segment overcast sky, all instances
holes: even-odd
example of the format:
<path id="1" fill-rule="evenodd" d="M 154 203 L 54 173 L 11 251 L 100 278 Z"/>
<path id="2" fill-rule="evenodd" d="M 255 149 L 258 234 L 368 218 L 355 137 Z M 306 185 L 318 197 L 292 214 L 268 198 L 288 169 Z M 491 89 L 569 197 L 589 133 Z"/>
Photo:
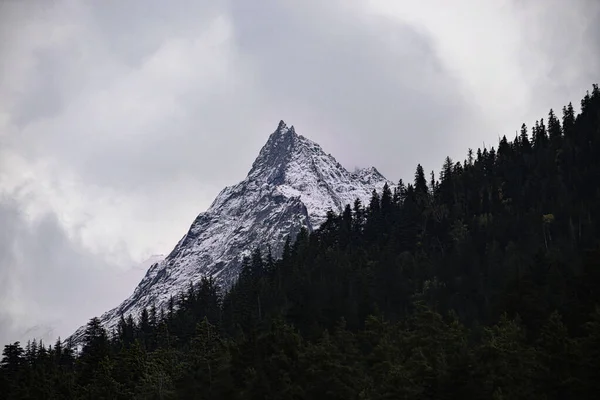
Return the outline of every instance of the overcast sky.
<path id="1" fill-rule="evenodd" d="M 218 1 L 109 0 L 99 1 L 54 0 L 5 0 L 0 2 L 0 344 L 34 335 L 66 336 L 93 316 L 115 306 L 133 291 L 141 272 L 127 270 L 153 254 L 168 253 L 196 217 L 224 186 L 243 180 L 261 146 L 282 119 L 335 156 L 347 169 L 374 165 L 391 180 L 410 179 L 417 163 L 438 171 L 446 155 L 463 161 L 468 147 L 492 146 L 503 133 L 512 138 L 517 129 L 572 101 L 577 109 L 586 90 L 600 80 L 600 2 L 592 0 L 447 0 L 411 1 L 387 0 Z"/>

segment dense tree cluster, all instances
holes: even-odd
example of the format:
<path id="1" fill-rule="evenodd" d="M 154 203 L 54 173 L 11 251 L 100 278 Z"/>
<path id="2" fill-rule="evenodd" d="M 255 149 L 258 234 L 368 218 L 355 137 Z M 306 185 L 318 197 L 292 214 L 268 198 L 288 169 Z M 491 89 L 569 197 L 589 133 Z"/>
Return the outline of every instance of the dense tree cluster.
<path id="1" fill-rule="evenodd" d="M 221 399 L 426 399 L 463 398 L 486 399 L 541 399 L 596 398 L 600 390 L 600 162 L 600 91 L 596 84 L 581 102 L 581 112 L 576 114 L 571 104 L 563 109 L 561 119 L 552 111 L 529 131 L 524 124 L 512 142 L 503 137 L 497 148 L 470 151 L 464 163 L 445 159 L 438 179 L 427 179 L 423 166 L 418 165 L 413 182 L 375 193 L 367 206 L 357 201 L 338 216 L 332 212 L 316 233 L 300 232 L 293 244 L 289 240 L 279 261 L 257 249 L 245 262 L 235 286 L 225 294 L 207 277 L 172 299 L 165 310 L 147 309 L 138 316 L 123 316 L 116 332 L 106 332 L 95 318 L 88 323 L 83 348 L 76 354 L 60 341 L 49 347 L 37 342 L 6 345 L 0 365 L 0 396 L 9 399 L 33 398 L 56 399 L 169 399 L 176 398 Z"/>

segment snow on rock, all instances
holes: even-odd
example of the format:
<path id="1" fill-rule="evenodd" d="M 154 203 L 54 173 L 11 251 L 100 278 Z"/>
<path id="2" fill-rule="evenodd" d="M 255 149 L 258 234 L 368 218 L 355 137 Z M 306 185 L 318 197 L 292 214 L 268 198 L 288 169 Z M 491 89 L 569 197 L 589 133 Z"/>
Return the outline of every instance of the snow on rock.
<path id="1" fill-rule="evenodd" d="M 121 314 L 138 316 L 142 309 L 155 304 L 157 308 L 165 306 L 169 298 L 205 276 L 213 276 L 221 286 L 228 287 L 234 282 L 240 270 L 242 258 L 257 247 L 270 248 L 275 258 L 281 254 L 285 240 L 289 236 L 293 239 L 303 226 L 312 231 L 325 221 L 328 209 L 340 213 L 347 204 L 352 204 L 358 197 L 365 205 L 369 200 L 373 190 L 381 191 L 385 183 L 391 184 L 373 167 L 349 172 L 330 155 L 326 154 L 318 144 L 296 133 L 293 126 L 288 127 L 282 120 L 260 152 L 246 178 L 238 184 L 222 190 L 207 211 L 198 215 L 187 233 L 164 260 L 152 264 L 132 295 L 117 307 L 101 315 L 102 324 L 110 331 L 115 329 Z M 85 327 L 81 327 L 71 336 L 74 343 L 81 341 Z"/>

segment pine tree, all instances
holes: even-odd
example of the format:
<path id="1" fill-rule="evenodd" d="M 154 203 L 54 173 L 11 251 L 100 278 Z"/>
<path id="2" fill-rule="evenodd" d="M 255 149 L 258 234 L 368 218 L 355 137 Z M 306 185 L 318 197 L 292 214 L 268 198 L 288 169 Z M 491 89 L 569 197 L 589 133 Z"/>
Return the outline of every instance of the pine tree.
<path id="1" fill-rule="evenodd" d="M 425 177 L 423 167 L 419 164 L 416 171 L 415 175 L 414 186 L 414 190 L 416 203 L 420 210 L 424 211 L 429 201 L 429 189 Z"/>
<path id="2" fill-rule="evenodd" d="M 18 341 L 13 344 L 6 345 L 2 353 L 2 359 L 0 362 L 0 368 L 7 370 L 13 373 L 17 371 L 21 367 L 25 361 L 25 352 Z"/>
<path id="3" fill-rule="evenodd" d="M 258 278 L 264 275 L 264 264 L 262 254 L 260 248 L 256 248 L 252 254 L 250 266 L 250 273 L 253 278 Z"/>
<path id="4" fill-rule="evenodd" d="M 556 117 L 552 109 L 551 109 L 549 113 L 548 122 L 548 127 L 549 139 L 554 149 L 560 148 L 562 141 L 562 129 L 559 121 Z"/>
<path id="5" fill-rule="evenodd" d="M 531 145 L 529 139 L 527 130 L 527 126 L 523 123 L 522 125 L 519 138 L 520 138 L 520 145 L 524 153 L 527 154 L 531 152 Z"/>
<path id="6" fill-rule="evenodd" d="M 427 185 L 423 168 L 420 164 L 418 164 L 415 175 L 414 184 L 414 188 L 416 193 L 422 195 L 426 195 L 429 191 Z"/>
<path id="7" fill-rule="evenodd" d="M 380 196 L 375 189 L 372 192 L 372 193 L 369 205 L 369 209 L 370 213 L 371 216 L 378 215 L 379 215 L 381 208 L 381 200 Z"/>
<path id="8" fill-rule="evenodd" d="M 353 230 L 355 234 L 355 235 L 362 231 L 364 225 L 365 219 L 365 215 L 363 207 L 361 201 L 357 198 L 354 202 L 353 208 L 354 220 L 354 225 Z"/>
<path id="9" fill-rule="evenodd" d="M 390 214 L 392 210 L 393 199 L 391 190 L 388 184 L 386 183 L 385 182 L 382 192 L 381 199 L 380 204 L 381 202 L 381 210 L 384 216 Z"/>
<path id="10" fill-rule="evenodd" d="M 404 201 L 404 200 L 406 196 L 406 186 L 403 181 L 401 178 L 394 190 L 393 200 L 393 204 L 397 207 L 400 207 Z"/>

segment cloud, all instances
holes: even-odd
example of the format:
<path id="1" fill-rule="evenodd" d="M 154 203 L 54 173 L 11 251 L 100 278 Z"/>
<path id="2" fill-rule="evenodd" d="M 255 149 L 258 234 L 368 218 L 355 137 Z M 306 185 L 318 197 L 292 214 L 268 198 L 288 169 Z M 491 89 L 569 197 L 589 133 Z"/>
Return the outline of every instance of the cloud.
<path id="1" fill-rule="evenodd" d="M 591 31 L 598 30 L 596 21 L 600 12 L 600 3 L 587 0 L 564 2 L 558 0 L 542 1 L 501 0 L 484 2 L 461 0 L 453 1 L 452 7 L 445 7 L 443 1 L 430 0 L 407 5 L 386 0 L 371 0 L 372 11 L 377 15 L 384 15 L 396 21 L 410 22 L 431 36 L 442 62 L 460 81 L 469 103 L 473 106 L 477 116 L 464 130 L 454 133 L 455 141 L 464 148 L 468 146 L 497 145 L 498 137 L 505 134 L 510 138 L 523 121 L 529 125 L 535 120 L 547 115 L 550 108 L 559 109 L 570 101 L 577 103 L 592 83 L 598 81 L 598 67 L 600 60 L 600 39 Z M 451 156 L 460 150 L 454 145 L 447 150 Z"/>
<path id="2" fill-rule="evenodd" d="M 394 22 L 382 17 L 366 17 L 359 2 L 331 2 L 305 1 L 301 5 L 271 1 L 263 1 L 260 6 L 238 3 L 231 9 L 238 52 L 251 62 L 263 89 L 269 96 L 270 103 L 298 127 L 299 131 L 315 138 L 349 167 L 375 164 L 390 178 L 396 179 L 417 164 L 416 156 L 426 153 L 432 142 L 447 148 L 455 139 L 443 133 L 461 130 L 470 114 L 469 123 L 476 121 L 455 77 L 441 62 L 431 38 L 407 23 Z"/>
<path id="3" fill-rule="evenodd" d="M 79 243 L 68 236 L 52 213 L 32 220 L 16 202 L 5 197 L 0 200 L 0 286 L 0 343 L 36 337 L 50 342 L 60 335 L 64 337 L 90 318 L 115 305 L 115 299 L 128 295 L 132 288 L 141 278 L 143 271 L 133 270 L 126 274 L 118 266 L 90 253 Z"/>
<path id="4" fill-rule="evenodd" d="M 115 275 L 154 253 L 168 253 L 198 213 L 206 209 L 220 189 L 243 179 L 263 143 L 281 118 L 296 126 L 298 132 L 316 141 L 348 168 L 374 165 L 391 179 L 411 179 L 416 163 L 438 170 L 446 154 L 462 160 L 468 147 L 496 144 L 499 135 L 511 136 L 522 122 L 530 123 L 570 101 L 577 102 L 598 76 L 600 68 L 599 28 L 600 3 L 590 0 L 568 2 L 504 0 L 484 2 L 431 0 L 411 3 L 388 0 L 283 2 L 272 0 L 252 2 L 183 0 L 170 4 L 157 0 L 84 2 L 71 0 L 0 2 L 0 85 L 0 188 L 2 215 L 9 226 L 0 246 L 7 251 L 0 265 L 6 291 L 0 301 L 11 305 L 0 319 L 0 328 L 13 333 L 26 326 L 69 318 L 62 326 L 72 325 L 117 304 L 125 294 L 104 294 Z M 52 279 L 57 290 L 38 287 L 37 275 Z"/>

